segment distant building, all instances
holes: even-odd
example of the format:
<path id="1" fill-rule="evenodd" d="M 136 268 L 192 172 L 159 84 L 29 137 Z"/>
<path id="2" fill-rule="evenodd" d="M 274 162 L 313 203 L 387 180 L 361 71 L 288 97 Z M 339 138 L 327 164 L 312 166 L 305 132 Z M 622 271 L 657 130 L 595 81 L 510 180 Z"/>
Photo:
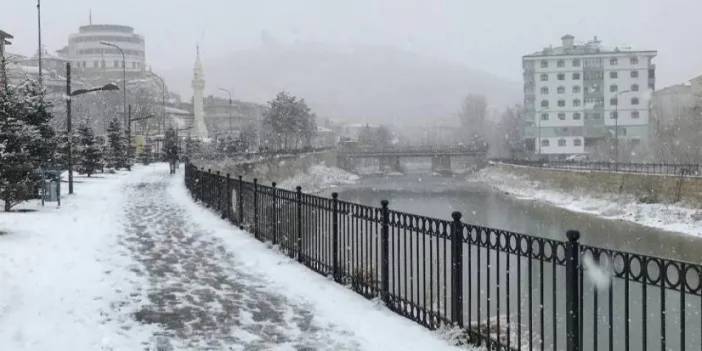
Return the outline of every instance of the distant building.
<path id="1" fill-rule="evenodd" d="M 144 71 L 146 67 L 145 60 L 145 39 L 140 35 L 135 33 L 132 27 L 123 25 L 103 24 L 90 24 L 79 27 L 79 32 L 69 35 L 68 46 L 58 51 L 59 55 L 71 61 L 73 68 L 86 73 L 122 72 L 123 62 L 122 55 L 118 49 L 101 44 L 101 42 L 108 42 L 119 46 L 124 52 L 127 72 L 131 73 Z"/>
<path id="2" fill-rule="evenodd" d="M 572 35 L 564 35 L 561 47 L 549 47 L 523 57 L 525 117 L 525 136 L 528 148 L 539 154 L 560 157 L 571 154 L 591 153 L 600 144 L 617 136 L 620 140 L 631 144 L 646 143 L 649 136 L 649 102 L 651 94 L 655 88 L 655 66 L 652 61 L 658 52 L 647 50 L 641 51 L 628 48 L 604 48 L 596 38 L 584 44 L 576 44 Z"/>
<path id="3" fill-rule="evenodd" d="M 702 75 L 690 80 L 689 83 L 673 85 L 654 92 L 651 102 L 651 122 L 654 135 L 660 135 L 661 131 L 678 126 L 684 126 L 686 121 L 695 120 L 697 125 L 702 121 L 702 88 Z"/>
<path id="4" fill-rule="evenodd" d="M 217 97 L 211 95 L 205 98 L 204 103 L 205 122 L 212 137 L 218 137 L 230 134 L 234 136 L 238 135 L 244 127 L 252 125 L 256 128 L 259 128 L 266 106 L 259 104 L 234 100 L 230 104 L 228 99 Z"/>

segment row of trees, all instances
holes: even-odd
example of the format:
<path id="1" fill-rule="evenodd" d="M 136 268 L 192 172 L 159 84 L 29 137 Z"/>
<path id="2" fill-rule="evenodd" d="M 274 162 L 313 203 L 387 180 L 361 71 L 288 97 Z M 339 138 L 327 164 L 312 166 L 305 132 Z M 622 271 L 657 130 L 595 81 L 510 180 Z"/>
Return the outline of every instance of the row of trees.
<path id="1" fill-rule="evenodd" d="M 42 175 L 37 171 L 44 169 L 65 169 L 67 164 L 68 143 L 69 137 L 73 146 L 77 171 L 91 176 L 105 164 L 109 167 L 118 168 L 128 167 L 129 161 L 127 156 L 126 139 L 117 120 L 110 122 L 107 146 L 101 138 L 97 137 L 90 126 L 84 123 L 77 129 L 77 133 L 69 136 L 65 133 L 57 133 L 51 124 L 52 116 L 50 112 L 51 105 L 45 98 L 43 89 L 35 82 L 29 80 L 18 86 L 8 86 L 0 90 L 0 200 L 4 200 L 4 210 L 9 211 L 18 203 L 37 196 Z"/>

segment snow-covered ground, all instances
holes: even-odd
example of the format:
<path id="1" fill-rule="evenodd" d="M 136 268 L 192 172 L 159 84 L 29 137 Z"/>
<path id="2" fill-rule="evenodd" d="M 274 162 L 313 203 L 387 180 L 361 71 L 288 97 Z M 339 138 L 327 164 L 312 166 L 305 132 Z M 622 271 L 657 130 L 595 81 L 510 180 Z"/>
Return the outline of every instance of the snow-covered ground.
<path id="1" fill-rule="evenodd" d="M 577 189 L 567 192 L 551 188 L 541 182 L 531 180 L 526 177 L 503 171 L 496 167 L 487 167 L 478 172 L 475 179 L 491 186 L 498 190 L 522 199 L 541 201 L 576 212 L 588 213 L 605 218 L 628 221 L 651 227 L 694 235 L 702 236 L 702 211 L 673 204 L 647 204 L 638 202 L 634 197 L 616 194 L 594 193 L 586 193 Z"/>
<path id="2" fill-rule="evenodd" d="M 294 190 L 298 185 L 302 187 L 305 193 L 313 193 L 332 188 L 340 185 L 355 184 L 360 178 L 359 176 L 335 167 L 330 167 L 321 164 L 319 165 L 314 165 L 304 172 L 300 172 L 294 176 L 281 182 L 278 186 L 285 189 Z"/>
<path id="3" fill-rule="evenodd" d="M 218 215 L 192 202 L 183 184 L 182 175 L 169 176 L 166 164 L 139 167 L 129 174 L 122 173 L 90 179 L 84 178 L 76 186 L 76 195 L 65 198 L 62 208 L 44 207 L 35 212 L 0 214 L 0 308 L 0 350 L 217 350 L 272 349 L 279 350 L 308 349 L 347 350 L 458 350 L 432 332 L 311 271 L 220 219 Z"/>

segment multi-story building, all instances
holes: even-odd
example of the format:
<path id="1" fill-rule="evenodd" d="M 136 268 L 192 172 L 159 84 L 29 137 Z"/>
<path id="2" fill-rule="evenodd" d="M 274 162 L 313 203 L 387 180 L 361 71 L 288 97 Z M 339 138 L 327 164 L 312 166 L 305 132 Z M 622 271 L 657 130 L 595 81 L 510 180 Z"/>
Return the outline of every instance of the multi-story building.
<path id="1" fill-rule="evenodd" d="M 90 24 L 79 27 L 79 32 L 70 35 L 67 47 L 57 52 L 61 55 L 70 60 L 74 69 L 88 73 L 121 72 L 123 63 L 122 55 L 117 48 L 106 46 L 102 42 L 112 43 L 120 47 L 124 52 L 127 72 L 142 72 L 145 68 L 145 42 L 142 36 L 135 33 L 133 28 L 129 26 L 105 24 Z"/>
<path id="2" fill-rule="evenodd" d="M 562 46 L 546 48 L 538 52 L 523 57 L 525 117 L 525 135 L 528 147 L 538 154 L 554 157 L 563 157 L 567 155 L 590 153 L 601 145 L 613 140 L 634 145 L 647 142 L 649 135 L 649 102 L 651 94 L 655 87 L 655 66 L 652 61 L 657 51 L 639 51 L 628 48 L 604 48 L 596 37 L 585 44 L 575 44 L 573 35 L 566 35 L 562 38 Z"/>

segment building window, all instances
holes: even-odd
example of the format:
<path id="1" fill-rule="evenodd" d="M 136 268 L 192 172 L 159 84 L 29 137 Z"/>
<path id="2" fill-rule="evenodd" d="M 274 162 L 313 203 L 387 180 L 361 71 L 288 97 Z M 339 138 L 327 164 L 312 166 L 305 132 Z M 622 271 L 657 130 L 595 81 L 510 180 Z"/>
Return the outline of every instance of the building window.
<path id="1" fill-rule="evenodd" d="M 557 63 L 557 67 L 565 67 L 565 63 L 564 60 L 558 60 Z"/>
<path id="2" fill-rule="evenodd" d="M 616 58 L 611 58 L 610 61 L 610 65 L 614 66 L 617 65 L 618 65 L 618 59 Z"/>
<path id="3" fill-rule="evenodd" d="M 580 120 L 581 118 L 581 113 L 577 112 L 573 114 L 573 120 Z"/>
<path id="4" fill-rule="evenodd" d="M 639 91 L 639 85 L 637 84 L 633 84 L 632 83 L 631 88 L 630 90 L 635 92 L 638 91 Z"/>
<path id="5" fill-rule="evenodd" d="M 580 80 L 580 73 L 573 73 L 572 75 L 572 79 L 575 80 Z"/>
<path id="6" fill-rule="evenodd" d="M 610 92 L 617 92 L 618 90 L 618 86 L 616 85 L 610 85 Z"/>
<path id="7" fill-rule="evenodd" d="M 557 75 L 557 79 L 561 81 L 565 80 L 565 75 L 564 73 L 560 73 Z"/>
<path id="8" fill-rule="evenodd" d="M 631 99 L 631 105 L 638 105 L 639 103 L 639 98 L 635 97 L 634 97 L 632 98 Z"/>
<path id="9" fill-rule="evenodd" d="M 548 61 L 546 60 L 541 60 L 540 64 L 541 68 L 547 68 L 548 66 Z"/>
<path id="10" fill-rule="evenodd" d="M 542 100 L 541 103 L 541 107 L 547 107 L 545 108 L 549 107 L 549 101 L 547 100 Z"/>
<path id="11" fill-rule="evenodd" d="M 574 139 L 573 142 L 574 146 L 581 146 L 582 144 L 582 143 L 581 139 Z"/>
<path id="12" fill-rule="evenodd" d="M 564 107 L 566 106 L 565 101 L 566 100 L 558 100 L 558 106 L 560 107 Z"/>
<path id="13" fill-rule="evenodd" d="M 565 120 L 566 118 L 566 114 L 562 112 L 560 113 L 558 113 L 558 119 L 561 120 Z"/>
<path id="14" fill-rule="evenodd" d="M 579 99 L 574 99 L 573 102 L 573 106 L 575 107 L 579 107 L 581 103 L 581 100 Z"/>
<path id="15" fill-rule="evenodd" d="M 557 89 L 557 93 L 560 94 L 564 94 L 565 92 L 565 87 L 561 86 L 560 85 Z"/>
<path id="16" fill-rule="evenodd" d="M 573 59 L 572 62 L 572 66 L 575 67 L 580 67 L 581 63 L 580 59 Z"/>
<path id="17" fill-rule="evenodd" d="M 637 119 L 641 116 L 640 115 L 639 111 L 632 111 L 631 114 L 631 118 L 633 119 Z"/>
<path id="18" fill-rule="evenodd" d="M 639 71 L 631 71 L 631 78 L 639 78 Z"/>
<path id="19" fill-rule="evenodd" d="M 558 145 L 559 147 L 563 147 L 566 146 L 566 140 L 564 139 L 559 139 L 558 141 Z"/>
<path id="20" fill-rule="evenodd" d="M 541 116 L 541 120 L 545 121 L 549 120 L 549 114 L 547 113 L 542 113 Z"/>
<path id="21" fill-rule="evenodd" d="M 581 92 L 581 87 L 579 86 L 573 86 L 572 88 L 572 92 L 577 94 Z"/>
<path id="22" fill-rule="evenodd" d="M 618 72 L 614 71 L 613 71 L 609 73 L 609 77 L 612 79 L 617 79 L 618 77 Z"/>
<path id="23" fill-rule="evenodd" d="M 548 81 L 548 74 L 544 74 L 546 73 L 540 75 L 540 80 L 543 81 Z"/>
<path id="24" fill-rule="evenodd" d="M 615 106 L 619 103 L 618 102 L 617 98 L 611 98 L 610 100 L 610 104 L 611 106 Z"/>
<path id="25" fill-rule="evenodd" d="M 548 87 L 543 87 L 540 89 L 541 93 L 541 94 L 546 95 L 550 92 L 549 91 Z"/>
<path id="26" fill-rule="evenodd" d="M 548 139 L 542 139 L 541 142 L 541 146 L 546 147 L 550 146 L 548 145 L 550 144 Z"/>
<path id="27" fill-rule="evenodd" d="M 590 116 L 592 116 L 592 119 L 599 119 L 601 118 L 601 114 L 599 113 L 594 113 Z"/>
<path id="28" fill-rule="evenodd" d="M 637 57 L 634 57 L 630 58 L 630 62 L 632 65 L 636 65 L 640 62 L 639 61 Z"/>
<path id="29" fill-rule="evenodd" d="M 617 119 L 618 115 L 617 111 L 611 111 L 610 114 L 610 119 Z"/>

